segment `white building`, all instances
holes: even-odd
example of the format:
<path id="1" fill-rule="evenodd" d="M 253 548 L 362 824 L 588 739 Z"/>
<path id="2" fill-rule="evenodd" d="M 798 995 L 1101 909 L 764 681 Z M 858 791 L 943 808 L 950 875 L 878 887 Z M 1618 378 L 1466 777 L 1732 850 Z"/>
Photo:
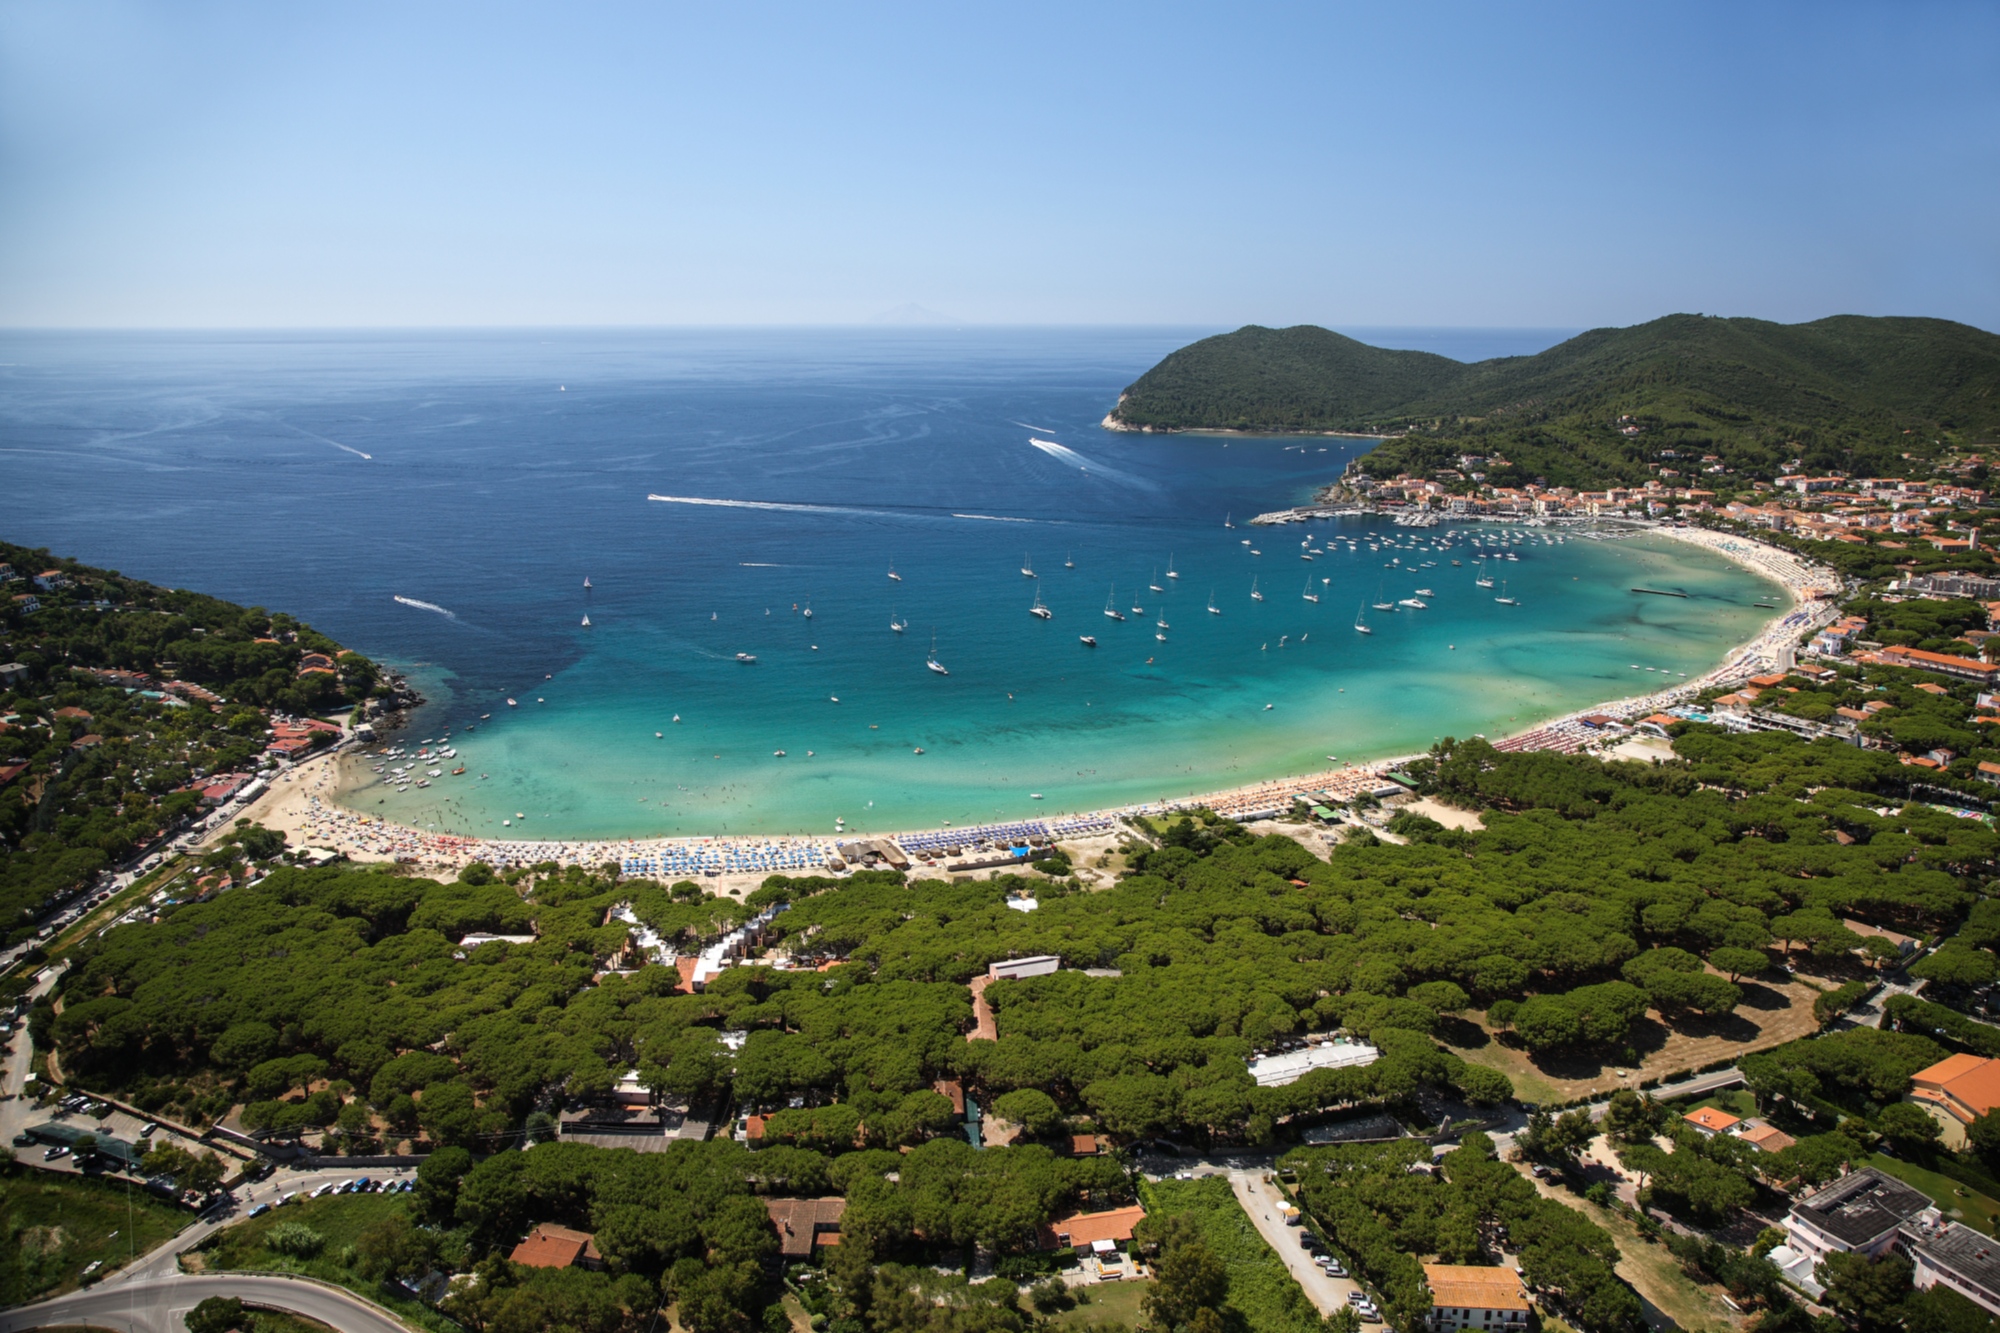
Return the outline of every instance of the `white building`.
<path id="1" fill-rule="evenodd" d="M 1280 1086 L 1292 1083 L 1313 1070 L 1367 1066 L 1379 1058 L 1379 1051 L 1371 1045 L 1346 1039 L 1337 1040 L 1259 1057 L 1247 1062 L 1249 1071 L 1259 1086 Z"/>

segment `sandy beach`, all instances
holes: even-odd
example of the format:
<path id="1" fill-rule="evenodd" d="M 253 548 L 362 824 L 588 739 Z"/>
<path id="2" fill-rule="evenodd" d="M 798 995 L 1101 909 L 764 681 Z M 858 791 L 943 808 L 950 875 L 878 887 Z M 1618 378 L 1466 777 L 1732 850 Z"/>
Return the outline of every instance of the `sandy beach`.
<path id="1" fill-rule="evenodd" d="M 1384 785 L 1385 775 L 1416 756 L 1406 755 L 1282 778 L 1196 796 L 1162 800 L 1084 815 L 922 831 L 848 831 L 832 837 L 724 836 L 693 838 L 581 840 L 490 839 L 421 830 L 356 812 L 338 804 L 343 764 L 366 762 L 351 751 L 315 756 L 276 777 L 268 792 L 239 814 L 285 834 L 293 847 L 327 847 L 358 861 L 396 861 L 447 872 L 474 861 L 516 866 L 551 861 L 566 865 L 619 864 L 626 872 L 670 879 L 704 876 L 737 895 L 774 873 L 823 871 L 842 841 L 889 836 L 910 849 L 1012 845 L 1034 832 L 1057 839 L 1102 836 L 1128 817 L 1202 806 L 1246 820 L 1287 810 L 1297 798 L 1336 803 Z M 1785 588 L 1795 604 L 1704 675 L 1655 691 L 1607 701 L 1541 723 L 1495 742 L 1504 750 L 1581 750 L 1604 740 L 1603 732 L 1583 720 L 1601 715 L 1628 722 L 1685 702 L 1712 686 L 1732 684 L 1781 664 L 1789 648 L 1838 614 L 1834 597 L 1844 585 L 1836 573 L 1754 539 L 1702 529 L 1658 527 L 1648 531 L 1705 548 Z"/>

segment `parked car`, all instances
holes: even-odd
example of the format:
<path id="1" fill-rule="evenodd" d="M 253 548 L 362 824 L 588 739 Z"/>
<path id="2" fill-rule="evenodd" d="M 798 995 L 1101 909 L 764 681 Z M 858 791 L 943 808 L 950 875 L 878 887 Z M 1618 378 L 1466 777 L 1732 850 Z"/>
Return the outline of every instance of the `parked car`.
<path id="1" fill-rule="evenodd" d="M 138 1137 L 142 1139 L 149 1139 L 156 1133 L 159 1127 L 156 1123 L 149 1122 L 138 1131 Z"/>
<path id="2" fill-rule="evenodd" d="M 47 1149 L 43 1155 L 45 1161 L 57 1160 L 69 1155 L 71 1150 L 66 1146 L 57 1146 Z"/>
<path id="3" fill-rule="evenodd" d="M 263 1203 L 255 1206 L 248 1211 L 247 1216 L 253 1218 L 263 1215 L 271 1210 L 271 1205 L 267 1203 Z"/>

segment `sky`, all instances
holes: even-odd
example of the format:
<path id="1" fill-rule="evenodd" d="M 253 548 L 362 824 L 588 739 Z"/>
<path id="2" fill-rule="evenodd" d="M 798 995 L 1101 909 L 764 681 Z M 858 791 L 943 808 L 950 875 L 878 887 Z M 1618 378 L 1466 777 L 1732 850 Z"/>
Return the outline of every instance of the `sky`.
<path id="1" fill-rule="evenodd" d="M 1591 327 L 1686 311 L 1798 321 L 1838 313 L 1935 315 L 2000 330 L 2000 7 L 1990 3 L 1794 4 L 1110 3 L 551 3 L 0 0 L 0 324 L 17 328 L 858 324 L 913 306 L 962 323 Z"/>

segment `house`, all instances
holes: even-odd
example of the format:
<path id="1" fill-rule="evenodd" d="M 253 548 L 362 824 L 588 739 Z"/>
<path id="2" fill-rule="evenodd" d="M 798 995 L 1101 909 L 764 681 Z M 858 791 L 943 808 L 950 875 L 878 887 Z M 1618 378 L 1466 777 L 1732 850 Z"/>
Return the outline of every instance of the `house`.
<path id="1" fill-rule="evenodd" d="M 38 598 L 31 594 L 20 594 L 13 597 L 12 601 L 16 610 L 25 615 L 35 613 L 40 610 L 40 604 Z"/>
<path id="2" fill-rule="evenodd" d="M 603 1267 L 603 1259 L 594 1244 L 594 1235 L 547 1223 L 538 1225 L 509 1255 L 510 1262 L 538 1268 L 561 1268 L 578 1267 L 598 1269 Z"/>
<path id="3" fill-rule="evenodd" d="M 46 570 L 34 576 L 33 582 L 38 589 L 45 591 L 51 591 L 71 586 L 71 580 L 60 570 Z"/>
<path id="4" fill-rule="evenodd" d="M 1989 761 L 1980 761 L 1977 766 L 1977 772 L 1980 778 L 1985 781 L 2000 783 L 2000 765 Z"/>
<path id="5" fill-rule="evenodd" d="M 1434 1303 L 1430 1315 L 1430 1327 L 1435 1330 L 1526 1329 L 1531 1308 L 1517 1271 L 1509 1268 L 1465 1265 L 1427 1264 L 1421 1266 Z"/>
<path id="6" fill-rule="evenodd" d="M 1919 1291 L 1942 1283 L 1965 1296 L 1991 1314 L 2000 1315 L 2000 1246 L 1991 1237 L 1958 1223 L 1950 1223 L 1914 1242 L 1910 1248 L 1915 1267 L 1912 1281 Z"/>
<path id="7" fill-rule="evenodd" d="M 1959 1053 L 1914 1074 L 1908 1100 L 1926 1110 L 1941 1125 L 1945 1146 L 1960 1151 L 1966 1146 L 1965 1127 L 1980 1116 L 2000 1106 L 2000 1060 Z"/>
<path id="8" fill-rule="evenodd" d="M 1908 956 L 1917 946 L 1918 941 L 1911 937 L 1852 919 L 1843 918 L 1842 923 L 1847 929 L 1864 938 L 1881 938 L 1896 948 L 1898 958 Z"/>
<path id="9" fill-rule="evenodd" d="M 1068 1247 L 1080 1254 L 1103 1254 L 1130 1243 L 1135 1225 L 1145 1217 L 1143 1206 L 1134 1206 L 1089 1213 L 1077 1213 L 1056 1219 L 1040 1230 L 1041 1248 L 1051 1250 Z"/>
<path id="10" fill-rule="evenodd" d="M 1747 1120 L 1742 1122 L 1735 1132 L 1736 1136 L 1761 1152 L 1774 1154 L 1795 1145 L 1796 1139 L 1762 1120 Z"/>
<path id="11" fill-rule="evenodd" d="M 0 665 L 0 688 L 11 688 L 27 680 L 31 673 L 30 668 L 23 663 L 13 662 Z"/>
<path id="12" fill-rule="evenodd" d="M 818 1198 L 766 1198 L 764 1202 L 773 1225 L 779 1234 L 781 1259 L 788 1262 L 809 1260 L 818 1248 L 840 1244 L 839 1228 L 846 1206 L 845 1198 L 833 1196 Z"/>
<path id="13" fill-rule="evenodd" d="M 1637 725 L 1637 730 L 1664 739 L 1668 736 L 1668 728 L 1683 720 L 1666 713 L 1656 713 L 1641 720 Z"/>
<path id="14" fill-rule="evenodd" d="M 71 706 L 57 708 L 53 713 L 54 717 L 68 720 L 87 721 L 92 720 L 92 714 L 85 710 Z"/>
<path id="15" fill-rule="evenodd" d="M 1731 1132 L 1741 1123 L 1740 1118 L 1715 1107 L 1704 1107 L 1695 1111 L 1684 1114 L 1682 1118 L 1704 1136 Z"/>
<path id="16" fill-rule="evenodd" d="M 30 766 L 27 762 L 17 762 L 13 763 L 0 764 L 0 786 L 4 786 L 10 783 L 28 770 Z"/>

